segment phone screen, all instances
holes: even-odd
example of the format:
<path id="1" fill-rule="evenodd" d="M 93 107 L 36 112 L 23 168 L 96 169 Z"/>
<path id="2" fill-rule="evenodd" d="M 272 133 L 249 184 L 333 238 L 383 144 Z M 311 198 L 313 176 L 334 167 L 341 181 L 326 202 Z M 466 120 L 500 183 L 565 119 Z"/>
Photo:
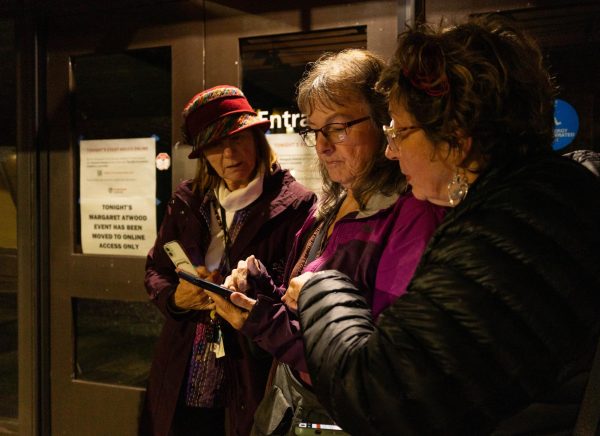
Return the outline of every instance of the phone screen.
<path id="1" fill-rule="evenodd" d="M 299 422 L 295 430 L 295 434 L 301 436 L 310 436 L 314 435 L 327 436 L 350 436 L 342 428 L 334 424 L 308 423 L 310 422 Z"/>
<path id="2" fill-rule="evenodd" d="M 332 424 L 326 424 L 312 423 L 302 422 L 297 425 L 302 428 L 318 429 L 331 430 L 343 430 L 339 426 Z"/>

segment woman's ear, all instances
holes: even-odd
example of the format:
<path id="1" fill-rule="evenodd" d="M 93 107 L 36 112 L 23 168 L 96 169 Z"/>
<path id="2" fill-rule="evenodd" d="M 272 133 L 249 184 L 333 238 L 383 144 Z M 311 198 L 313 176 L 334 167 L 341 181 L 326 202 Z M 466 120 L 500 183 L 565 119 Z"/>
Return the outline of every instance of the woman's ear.
<path id="1" fill-rule="evenodd" d="M 472 146 L 472 137 L 459 134 L 458 137 L 458 147 L 453 149 L 454 153 L 455 162 L 456 166 L 463 167 L 467 167 L 467 168 L 471 165 L 471 161 L 473 160 L 471 152 Z"/>

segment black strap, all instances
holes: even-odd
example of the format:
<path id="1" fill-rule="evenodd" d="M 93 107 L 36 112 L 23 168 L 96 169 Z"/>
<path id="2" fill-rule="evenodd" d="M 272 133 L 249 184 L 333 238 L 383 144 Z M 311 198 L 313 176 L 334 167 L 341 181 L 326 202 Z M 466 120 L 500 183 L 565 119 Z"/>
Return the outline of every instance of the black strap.
<path id="1" fill-rule="evenodd" d="M 222 205 L 219 204 L 222 222 L 222 227 L 224 234 L 224 246 L 225 266 L 228 271 L 231 271 L 230 260 L 230 256 L 231 242 L 229 233 L 226 220 L 226 212 Z"/>
<path id="2" fill-rule="evenodd" d="M 315 238 L 307 256 L 304 264 L 308 264 L 314 260 L 319 254 L 323 245 L 325 236 L 327 232 L 326 226 L 323 222 L 323 225 L 317 227 L 316 231 L 319 232 Z"/>
<path id="3" fill-rule="evenodd" d="M 318 257 L 322 252 L 325 248 L 328 240 L 328 236 L 327 236 L 329 229 L 332 224 L 343 201 L 340 201 L 330 212 L 327 217 L 325 217 L 323 221 L 320 222 L 315 231 L 319 232 L 318 233 L 313 242 L 306 259 L 304 264 L 308 264 Z"/>
<path id="4" fill-rule="evenodd" d="M 213 205 L 215 213 L 216 218 L 219 225 L 223 231 L 224 237 L 224 250 L 223 257 L 221 262 L 221 266 L 223 266 L 228 274 L 231 271 L 230 258 L 231 241 L 227 225 L 226 216 L 226 211 L 215 196 L 213 199 Z"/>
<path id="5" fill-rule="evenodd" d="M 598 343 L 589 377 L 573 433 L 574 436 L 589 436 L 598 435 L 600 430 L 598 425 L 600 420 L 600 337 Z"/>

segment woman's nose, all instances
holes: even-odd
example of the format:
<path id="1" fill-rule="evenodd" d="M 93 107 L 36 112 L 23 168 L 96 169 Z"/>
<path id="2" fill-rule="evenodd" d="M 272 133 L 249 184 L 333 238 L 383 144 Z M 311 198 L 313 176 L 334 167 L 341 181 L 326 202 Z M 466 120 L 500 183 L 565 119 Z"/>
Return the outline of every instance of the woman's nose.
<path id="1" fill-rule="evenodd" d="M 317 153 L 324 154 L 328 153 L 328 152 L 332 151 L 333 147 L 329 140 L 321 133 L 323 132 L 318 132 L 316 138 L 316 143 L 315 148 L 316 146 Z"/>
<path id="2" fill-rule="evenodd" d="M 386 146 L 385 153 L 386 158 L 390 160 L 398 160 L 397 152 L 392 150 L 388 143 Z"/>
<path id="3" fill-rule="evenodd" d="M 221 145 L 222 149 L 222 154 L 226 156 L 231 156 L 234 152 L 234 144 L 230 141 L 226 139 Z"/>

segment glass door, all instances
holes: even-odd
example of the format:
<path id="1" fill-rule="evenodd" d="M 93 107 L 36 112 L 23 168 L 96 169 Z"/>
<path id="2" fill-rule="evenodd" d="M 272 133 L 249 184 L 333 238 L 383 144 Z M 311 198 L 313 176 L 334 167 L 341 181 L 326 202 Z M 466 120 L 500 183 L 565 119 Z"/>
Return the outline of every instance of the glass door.
<path id="1" fill-rule="evenodd" d="M 146 2 L 148 6 L 114 9 L 89 8 L 90 13 L 70 16 L 61 11 L 50 12 L 48 32 L 47 97 L 48 141 L 49 146 L 50 288 L 51 433 L 70 435 L 137 435 L 138 416 L 155 341 L 163 322 L 159 313 L 149 301 L 143 285 L 145 256 L 154 239 L 177 173 L 165 161 L 173 161 L 173 139 L 179 130 L 180 109 L 186 97 L 203 86 L 202 64 L 203 42 L 203 10 L 188 2 Z"/>

